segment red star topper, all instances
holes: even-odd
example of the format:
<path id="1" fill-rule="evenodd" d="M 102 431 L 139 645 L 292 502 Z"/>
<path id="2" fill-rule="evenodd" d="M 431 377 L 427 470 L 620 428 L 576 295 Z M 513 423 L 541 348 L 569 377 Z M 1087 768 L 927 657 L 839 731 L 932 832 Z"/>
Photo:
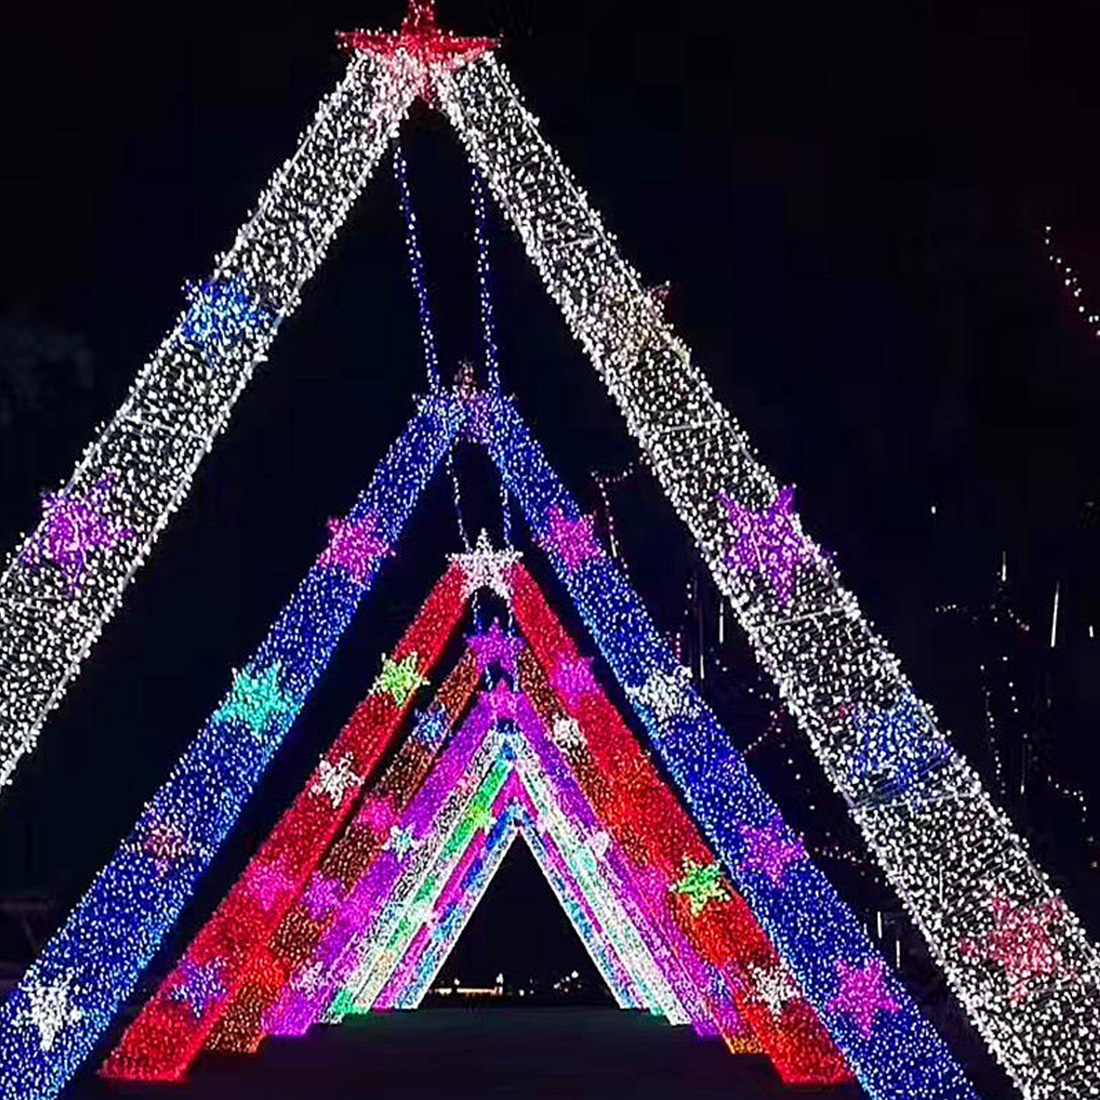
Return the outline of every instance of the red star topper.
<path id="1" fill-rule="evenodd" d="M 498 44 L 496 39 L 463 37 L 439 28 L 436 21 L 434 0 L 409 0 L 409 5 L 399 33 L 356 31 L 338 33 L 338 39 L 345 48 L 369 53 L 385 64 L 407 70 L 416 84 L 416 94 L 431 103 L 435 79 L 439 72 L 453 72 L 468 62 L 496 48 Z"/>

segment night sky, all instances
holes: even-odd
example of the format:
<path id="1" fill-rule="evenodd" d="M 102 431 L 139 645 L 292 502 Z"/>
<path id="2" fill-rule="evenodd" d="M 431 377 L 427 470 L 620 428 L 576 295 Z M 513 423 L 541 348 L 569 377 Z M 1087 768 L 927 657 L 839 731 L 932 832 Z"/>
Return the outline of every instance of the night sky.
<path id="1" fill-rule="evenodd" d="M 833 552 L 868 612 L 965 749 L 977 739 L 974 664 L 943 659 L 941 603 L 984 606 L 1005 552 L 1016 607 L 1032 628 L 1032 653 L 1058 698 L 1049 765 L 1100 801 L 1097 747 L 1100 592 L 1093 567 L 1100 544 L 1100 344 L 1076 315 L 1042 247 L 1047 223 L 1100 306 L 1100 107 L 1093 56 L 1100 20 L 1094 5 L 793 3 L 784 5 L 668 4 L 659 10 L 579 0 L 442 0 L 440 21 L 464 32 L 502 34 L 505 58 L 531 108 L 647 281 L 672 283 L 669 311 L 717 389 L 782 480 L 796 483 L 807 528 Z M 6 547 L 35 520 L 38 489 L 58 484 L 180 309 L 182 282 L 203 276 L 342 70 L 334 30 L 399 23 L 400 6 L 221 2 L 155 10 L 145 5 L 20 5 L 5 15 L 2 85 L 6 151 L 0 168 L 0 539 Z M 343 513 L 407 418 L 424 379 L 396 196 L 387 160 L 359 205 L 136 584 L 0 807 L 0 889 L 43 889 L 67 912 L 211 708 L 323 543 L 325 518 Z M 505 384 L 568 482 L 594 508 L 591 471 L 618 472 L 637 457 L 617 414 L 503 222 L 492 230 Z M 449 491 L 437 483 L 407 530 L 406 548 L 388 570 L 183 925 L 189 930 L 213 904 L 348 713 L 459 540 Z M 421 108 L 403 134 L 437 308 L 444 369 L 479 351 L 467 171 L 446 123 Z M 616 500 L 630 574 L 665 629 L 678 627 L 692 559 L 687 539 L 653 483 L 642 474 Z M 512 919 L 495 919 L 502 954 L 558 972 L 575 954 L 545 896 L 521 920 L 527 865 L 489 901 Z M 1082 830 L 1060 819 L 1029 821 L 1047 868 L 1097 934 L 1097 872 L 1088 873 Z M 802 828 L 809 803 L 829 799 L 813 773 L 801 785 L 761 764 L 761 774 Z M 1064 609 L 1057 650 L 1044 655 L 1055 583 Z M 474 513 L 486 471 L 469 460 L 462 465 Z"/>

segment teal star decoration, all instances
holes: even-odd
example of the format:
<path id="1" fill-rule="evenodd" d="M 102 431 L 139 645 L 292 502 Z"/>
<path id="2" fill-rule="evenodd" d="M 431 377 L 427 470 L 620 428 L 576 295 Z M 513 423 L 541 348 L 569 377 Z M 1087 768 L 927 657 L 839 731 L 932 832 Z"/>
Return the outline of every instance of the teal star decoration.
<path id="1" fill-rule="evenodd" d="M 216 719 L 225 722 L 237 720 L 243 722 L 256 735 L 263 734 L 295 709 L 295 701 L 280 688 L 279 681 L 282 663 L 278 660 L 256 675 L 247 670 L 234 670 L 234 679 L 229 698 L 217 712 Z"/>
<path id="2" fill-rule="evenodd" d="M 398 706 L 402 706 L 413 692 L 419 687 L 428 683 L 427 679 L 421 675 L 418 669 L 418 655 L 414 652 L 399 662 L 384 656 L 382 668 L 372 688 L 372 694 L 389 694 Z"/>
<path id="3" fill-rule="evenodd" d="M 688 856 L 683 860 L 684 876 L 672 886 L 673 891 L 688 897 L 693 917 L 700 915 L 710 901 L 729 901 L 729 896 L 723 885 L 721 867 L 717 862 L 701 866 Z"/>

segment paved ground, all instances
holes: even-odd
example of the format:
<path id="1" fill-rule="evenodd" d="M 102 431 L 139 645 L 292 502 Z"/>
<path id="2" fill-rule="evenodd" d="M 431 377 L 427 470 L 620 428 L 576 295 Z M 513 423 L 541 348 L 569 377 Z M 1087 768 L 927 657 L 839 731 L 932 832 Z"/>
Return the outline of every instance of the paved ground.
<path id="1" fill-rule="evenodd" d="M 338 1027 L 318 1027 L 306 1039 L 269 1041 L 256 1057 L 205 1055 L 185 1086 L 119 1086 L 93 1080 L 80 1081 L 65 1095 L 70 1100 L 242 1100 L 426 1100 L 436 1098 L 452 1100 L 732 1100 L 856 1100 L 864 1095 L 855 1086 L 820 1090 L 785 1090 L 763 1058 L 728 1055 L 719 1041 L 698 1039 L 688 1028 L 673 1028 L 645 1015 L 607 1008 L 443 1008 L 362 1017 Z"/>

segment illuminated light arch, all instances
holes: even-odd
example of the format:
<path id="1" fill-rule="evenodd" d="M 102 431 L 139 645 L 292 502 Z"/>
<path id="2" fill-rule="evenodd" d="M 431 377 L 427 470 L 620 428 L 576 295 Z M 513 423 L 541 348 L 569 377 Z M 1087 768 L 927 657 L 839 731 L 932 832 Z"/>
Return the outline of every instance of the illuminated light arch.
<path id="1" fill-rule="evenodd" d="M 549 558 L 692 810 L 735 887 L 742 892 L 866 1091 L 873 1097 L 949 1100 L 975 1095 L 960 1068 L 895 976 L 883 970 L 883 989 L 898 1009 L 869 1032 L 835 1009 L 840 965 L 862 966 L 880 958 L 863 927 L 809 859 L 799 862 L 782 889 L 763 884 L 743 859 L 743 829 L 780 821 L 778 810 L 753 777 L 703 701 L 681 677 L 672 654 L 636 596 L 603 551 L 572 569 L 553 548 Z M 87 1054 L 163 938 L 272 755 L 375 574 L 377 560 L 361 583 L 331 565 L 315 565 L 250 666 L 265 670 L 280 653 L 289 664 L 279 673 L 289 690 L 281 720 L 260 739 L 213 717 L 152 803 L 170 806 L 173 821 L 202 825 L 212 842 L 191 845 L 181 866 L 168 879 L 152 876 L 147 863 L 134 864 L 134 842 L 126 840 L 0 1010 L 0 1083 L 18 1100 L 53 1096 Z M 537 541 L 543 541 L 553 506 L 571 518 L 581 514 L 529 435 L 509 401 L 486 394 L 471 398 L 437 391 L 427 398 L 386 460 L 353 516 L 374 515 L 383 541 L 392 546 L 422 486 L 469 417 L 468 434 L 481 435 L 513 495 L 520 501 Z M 34 998 L 63 985 L 76 1013 L 46 1050 L 28 1016 Z M 656 683 L 678 684 L 685 715 L 660 714 L 652 706 Z M 579 665 L 567 677 L 583 695 L 588 678 Z M 217 988 L 218 974 L 202 974 L 205 984 Z M 138 847 L 144 845 L 143 820 L 135 834 Z M 217 793 L 217 813 L 208 807 Z"/>
<path id="2" fill-rule="evenodd" d="M 824 554 L 804 533 L 790 494 L 758 460 L 739 425 L 716 400 L 702 373 L 527 112 L 487 39 L 461 39 L 437 28 L 429 0 L 415 0 L 399 37 L 357 32 L 344 37 L 352 55 L 347 74 L 322 105 L 293 157 L 277 172 L 210 279 L 187 292 L 190 303 L 140 374 L 119 410 L 87 449 L 68 482 L 9 560 L 0 581 L 0 780 L 6 783 L 118 605 L 123 592 L 186 493 L 196 469 L 336 233 L 417 95 L 439 101 L 588 354 L 797 721 L 943 971 L 992 1050 L 1030 1100 L 1100 1093 L 1100 955 L 968 766 L 952 748 Z M 1043 990 L 1019 989 L 1010 970 L 963 948 L 986 939 L 1005 905 L 1021 913 L 1055 913 L 1050 948 L 1059 961 Z M 870 730 L 902 707 L 912 715 L 901 741 L 907 750 L 886 796 L 864 767 Z M 37 1000 L 77 992 L 61 971 L 34 985 Z M 85 519 L 64 520 L 75 556 L 53 539 L 59 508 Z M 83 1011 L 69 1022 L 78 1033 L 99 1027 L 101 1018 Z"/>

